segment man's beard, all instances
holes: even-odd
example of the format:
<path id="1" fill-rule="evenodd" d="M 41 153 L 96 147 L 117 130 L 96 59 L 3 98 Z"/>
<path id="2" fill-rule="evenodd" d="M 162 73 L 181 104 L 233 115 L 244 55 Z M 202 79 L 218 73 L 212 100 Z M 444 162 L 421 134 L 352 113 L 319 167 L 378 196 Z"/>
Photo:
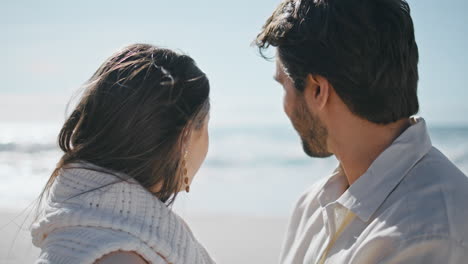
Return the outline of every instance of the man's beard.
<path id="1" fill-rule="evenodd" d="M 327 142 L 328 132 L 326 128 L 317 116 L 313 114 L 308 110 L 307 106 L 302 99 L 298 105 L 298 106 L 294 112 L 291 120 L 295 129 L 299 134 L 301 138 L 304 151 L 307 155 L 311 157 L 315 157 L 324 158 L 333 155 L 333 153 L 330 153 L 327 149 Z"/>

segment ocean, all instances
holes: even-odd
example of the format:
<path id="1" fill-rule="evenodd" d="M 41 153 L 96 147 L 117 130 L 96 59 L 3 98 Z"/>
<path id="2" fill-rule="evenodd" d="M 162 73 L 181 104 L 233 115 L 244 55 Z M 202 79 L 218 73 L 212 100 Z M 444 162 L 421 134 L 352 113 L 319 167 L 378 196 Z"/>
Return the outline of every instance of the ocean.
<path id="1" fill-rule="evenodd" d="M 336 159 L 332 157 L 324 159 L 314 159 L 307 157 L 304 153 L 298 136 L 287 122 L 266 122 L 262 123 L 248 122 L 216 122 L 210 125 L 210 150 L 206 161 L 194 180 L 189 194 L 181 193 L 175 204 L 175 209 L 184 212 L 206 212 L 242 215 L 271 216 L 288 216 L 295 201 L 304 190 L 319 179 L 328 176 L 337 165 Z M 56 137 L 60 128 L 60 123 L 24 122 L 0 122 L 0 174 L 2 181 L 0 185 L 0 209 L 26 209 L 34 202 L 48 178 L 61 154 L 56 145 Z M 429 126 L 432 143 L 451 159 L 464 173 L 468 175 L 468 126 Z"/>

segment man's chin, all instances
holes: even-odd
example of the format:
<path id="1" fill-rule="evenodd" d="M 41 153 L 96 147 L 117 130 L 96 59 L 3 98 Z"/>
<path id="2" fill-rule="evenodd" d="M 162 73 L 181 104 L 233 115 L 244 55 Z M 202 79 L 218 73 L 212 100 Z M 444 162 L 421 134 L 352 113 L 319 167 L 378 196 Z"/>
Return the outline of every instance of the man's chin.
<path id="1" fill-rule="evenodd" d="M 304 141 L 303 143 L 303 149 L 306 154 L 310 157 L 317 158 L 325 158 L 329 157 L 333 155 L 334 154 L 326 151 L 315 151 L 310 148 Z"/>

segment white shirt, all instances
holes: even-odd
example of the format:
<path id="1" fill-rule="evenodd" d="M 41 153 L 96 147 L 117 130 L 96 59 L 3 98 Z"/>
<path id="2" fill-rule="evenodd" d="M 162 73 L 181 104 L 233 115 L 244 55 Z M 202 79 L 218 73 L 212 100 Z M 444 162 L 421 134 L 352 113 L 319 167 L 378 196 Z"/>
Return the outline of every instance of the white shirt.
<path id="1" fill-rule="evenodd" d="M 319 259 L 324 258 L 324 263 L 353 263 L 357 264 L 388 263 L 410 263 L 415 264 L 439 263 L 448 264 L 468 263 L 468 178 L 440 152 L 432 146 L 424 120 L 420 118 L 413 118 L 413 124 L 407 129 L 382 153 L 378 157 L 361 177 L 347 189 L 347 180 L 340 166 L 329 178 L 314 185 L 299 199 L 292 215 L 281 255 L 281 263 L 287 264 L 294 263 L 321 263 Z M 347 214 L 351 216 L 342 233 L 335 236 Z M 329 243 L 336 236 L 335 243 Z M 329 245 L 329 251 L 324 253 Z"/>

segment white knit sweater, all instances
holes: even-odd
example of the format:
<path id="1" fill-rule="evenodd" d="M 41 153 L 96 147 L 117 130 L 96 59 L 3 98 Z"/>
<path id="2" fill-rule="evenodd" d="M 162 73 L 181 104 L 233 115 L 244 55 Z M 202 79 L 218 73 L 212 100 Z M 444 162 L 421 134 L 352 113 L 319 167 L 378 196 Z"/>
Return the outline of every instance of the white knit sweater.
<path id="1" fill-rule="evenodd" d="M 75 163 L 72 168 L 63 169 L 53 184 L 45 209 L 45 214 L 33 225 L 32 234 L 34 245 L 43 249 L 36 264 L 74 264 L 93 263 L 98 259 L 109 253 L 120 250 L 136 252 L 149 262 L 155 264 L 171 263 L 182 264 L 205 264 L 214 263 L 202 245 L 197 241 L 184 221 L 157 198 L 151 194 L 134 180 L 120 181 L 113 175 L 107 173 L 97 172 L 85 168 L 100 168 L 88 163 Z M 90 192 L 75 196 L 86 191 Z M 119 177 L 126 177 L 122 173 Z"/>

